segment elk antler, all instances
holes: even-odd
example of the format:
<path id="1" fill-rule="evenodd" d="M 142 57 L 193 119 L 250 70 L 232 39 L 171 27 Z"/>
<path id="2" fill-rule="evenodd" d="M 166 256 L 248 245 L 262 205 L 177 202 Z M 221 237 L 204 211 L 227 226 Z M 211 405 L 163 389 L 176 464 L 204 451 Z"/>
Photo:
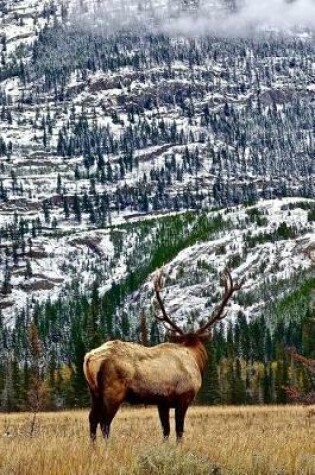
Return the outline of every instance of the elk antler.
<path id="1" fill-rule="evenodd" d="M 210 318 L 206 324 L 201 327 L 196 333 L 197 335 L 201 335 L 205 333 L 215 323 L 222 320 L 226 317 L 227 312 L 224 310 L 234 292 L 239 290 L 242 288 L 243 282 L 239 284 L 234 284 L 230 271 L 226 269 L 223 274 L 224 278 L 224 292 L 223 296 L 222 301 L 213 312 Z"/>
<path id="2" fill-rule="evenodd" d="M 160 293 L 163 288 L 163 271 L 161 271 L 157 276 L 154 281 L 154 288 L 156 296 L 156 298 L 161 309 L 162 313 L 163 316 L 156 316 L 156 319 L 164 324 L 165 327 L 168 328 L 167 325 L 171 327 L 175 332 L 181 335 L 185 334 L 184 333 L 183 330 L 172 321 L 167 314 L 164 305 L 163 301 L 161 297 Z"/>

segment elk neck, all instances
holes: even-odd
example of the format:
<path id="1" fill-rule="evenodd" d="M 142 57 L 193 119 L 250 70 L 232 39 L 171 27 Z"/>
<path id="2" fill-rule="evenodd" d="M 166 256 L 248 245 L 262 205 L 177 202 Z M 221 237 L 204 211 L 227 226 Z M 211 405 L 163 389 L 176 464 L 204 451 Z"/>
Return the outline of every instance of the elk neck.
<path id="1" fill-rule="evenodd" d="M 202 338 L 199 337 L 195 334 L 187 334 L 182 336 L 178 336 L 173 339 L 174 343 L 176 343 L 182 346 L 186 347 L 192 352 L 195 359 L 200 370 L 201 374 L 203 374 L 208 362 L 208 355 Z"/>

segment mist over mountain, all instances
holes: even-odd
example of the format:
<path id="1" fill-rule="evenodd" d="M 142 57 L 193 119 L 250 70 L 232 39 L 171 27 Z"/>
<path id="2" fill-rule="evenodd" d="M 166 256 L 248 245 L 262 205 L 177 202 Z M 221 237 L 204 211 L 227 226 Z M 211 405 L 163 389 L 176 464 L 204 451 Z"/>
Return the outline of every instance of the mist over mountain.
<path id="1" fill-rule="evenodd" d="M 137 4 L 131 0 L 122 1 L 114 0 L 103 0 L 95 2 L 87 0 L 79 5 L 73 1 L 71 20 L 78 25 L 102 29 L 106 32 L 122 28 L 138 27 L 166 32 L 172 34 L 184 34 L 189 35 L 212 34 L 228 36 L 243 36 L 262 30 L 270 29 L 282 31 L 289 31 L 294 28 L 305 29 L 313 29 L 315 25 L 315 0 L 263 0 L 259 1 L 241 0 L 179 0 L 172 2 L 168 0 L 149 0 Z"/>

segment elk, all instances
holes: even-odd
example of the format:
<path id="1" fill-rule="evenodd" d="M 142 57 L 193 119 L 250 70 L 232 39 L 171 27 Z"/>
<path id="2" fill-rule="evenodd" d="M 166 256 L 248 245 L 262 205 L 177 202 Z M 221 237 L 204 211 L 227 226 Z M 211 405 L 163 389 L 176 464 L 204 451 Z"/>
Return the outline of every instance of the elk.
<path id="1" fill-rule="evenodd" d="M 105 439 L 109 437 L 111 423 L 119 408 L 122 403 L 157 405 L 164 438 L 169 438 L 170 428 L 169 416 L 171 407 L 175 409 L 175 424 L 177 440 L 182 438 L 184 431 L 184 421 L 187 410 L 201 387 L 203 373 L 207 364 L 208 358 L 204 343 L 211 333 L 211 329 L 215 323 L 224 319 L 227 313 L 225 309 L 234 292 L 240 289 L 242 284 L 234 284 L 230 271 L 226 270 L 224 274 L 224 293 L 220 304 L 216 307 L 206 323 L 193 333 L 186 333 L 167 314 L 161 294 L 163 283 L 162 272 L 158 275 L 154 282 L 155 293 L 162 315 L 156 317 L 171 333 L 170 342 L 159 344 L 153 347 L 148 347 L 138 344 L 116 340 L 108 342 L 86 354 L 83 367 L 85 376 L 91 393 L 92 406 L 89 414 L 90 434 L 91 440 L 95 442 L 98 423 Z"/>

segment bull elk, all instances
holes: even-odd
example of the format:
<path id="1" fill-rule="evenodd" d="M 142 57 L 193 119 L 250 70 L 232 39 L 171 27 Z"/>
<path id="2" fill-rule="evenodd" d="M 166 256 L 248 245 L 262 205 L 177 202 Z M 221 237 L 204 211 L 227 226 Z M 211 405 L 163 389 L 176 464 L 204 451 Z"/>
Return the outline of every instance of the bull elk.
<path id="1" fill-rule="evenodd" d="M 169 412 L 171 408 L 175 408 L 175 420 L 177 440 L 181 439 L 184 431 L 184 420 L 188 407 L 194 399 L 202 384 L 202 376 L 208 361 L 204 340 L 210 336 L 211 328 L 216 322 L 224 319 L 226 315 L 225 307 L 235 291 L 239 290 L 242 286 L 234 284 L 230 273 L 227 269 L 224 273 L 224 291 L 222 301 L 214 310 L 207 322 L 194 333 L 186 333 L 167 315 L 161 295 L 162 285 L 162 273 L 154 280 L 154 287 L 156 298 L 162 312 L 162 316 L 155 316 L 172 333 L 171 342 L 160 344 L 150 348 L 134 343 L 118 341 L 110 341 L 86 354 L 83 369 L 91 393 L 92 405 L 89 416 L 90 436 L 93 442 L 96 437 L 98 423 L 105 438 L 109 436 L 111 423 L 121 404 L 125 402 L 132 404 L 152 404 L 157 405 L 164 437 L 168 439 L 170 432 Z"/>

